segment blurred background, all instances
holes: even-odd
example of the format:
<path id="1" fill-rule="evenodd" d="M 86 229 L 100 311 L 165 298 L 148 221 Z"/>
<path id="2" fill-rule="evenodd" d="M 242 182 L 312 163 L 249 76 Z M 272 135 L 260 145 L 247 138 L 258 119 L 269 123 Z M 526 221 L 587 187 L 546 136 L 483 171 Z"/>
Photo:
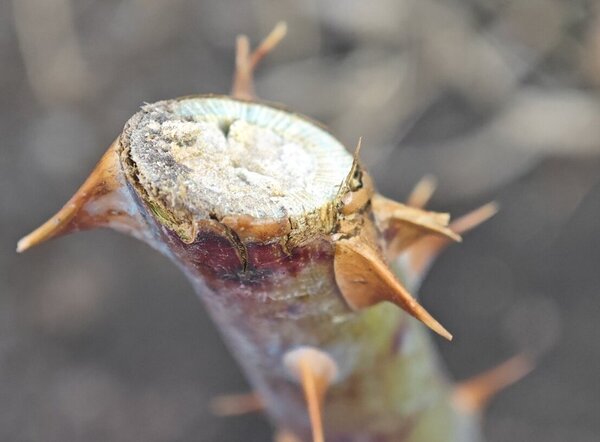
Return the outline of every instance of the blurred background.
<path id="1" fill-rule="evenodd" d="M 494 400 L 483 423 L 489 441 L 590 442 L 600 440 L 600 351 L 598 327 L 600 303 L 600 2 L 589 0 L 303 0 L 196 1 L 188 0 L 0 0 L 0 251 L 0 441 L 269 441 L 271 428 L 260 414 L 226 419 L 212 416 L 207 405 L 214 395 L 246 391 L 246 383 L 186 280 L 168 261 L 138 241 L 104 230 L 52 241 L 20 257 L 14 251 L 17 240 L 55 212 L 74 192 L 128 119 L 142 103 L 195 93 L 229 92 L 236 33 L 247 33 L 255 44 L 282 18 L 289 23 L 288 37 L 258 71 L 258 94 L 323 121 L 349 147 L 363 136 L 363 156 L 383 194 L 402 200 L 422 174 L 435 174 L 440 184 L 431 207 L 458 215 L 494 198 L 501 204 L 500 214 L 443 255 L 420 291 L 424 305 L 456 335 L 452 344 L 436 341 L 452 375 L 463 380 L 522 350 L 538 355 L 538 370 Z"/>

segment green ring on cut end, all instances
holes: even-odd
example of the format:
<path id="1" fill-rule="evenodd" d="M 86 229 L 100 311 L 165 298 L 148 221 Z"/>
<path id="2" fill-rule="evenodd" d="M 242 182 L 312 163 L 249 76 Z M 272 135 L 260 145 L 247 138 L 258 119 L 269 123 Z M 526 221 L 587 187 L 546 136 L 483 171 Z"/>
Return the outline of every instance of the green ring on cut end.
<path id="1" fill-rule="evenodd" d="M 198 220 L 231 215 L 245 215 L 260 219 L 280 219 L 286 217 L 301 217 L 332 203 L 352 164 L 352 157 L 340 142 L 323 129 L 306 118 L 265 104 L 235 100 L 228 97 L 206 96 L 164 101 L 146 105 L 130 119 L 121 138 L 137 185 L 142 188 L 148 202 L 154 206 L 159 205 L 177 220 Z"/>

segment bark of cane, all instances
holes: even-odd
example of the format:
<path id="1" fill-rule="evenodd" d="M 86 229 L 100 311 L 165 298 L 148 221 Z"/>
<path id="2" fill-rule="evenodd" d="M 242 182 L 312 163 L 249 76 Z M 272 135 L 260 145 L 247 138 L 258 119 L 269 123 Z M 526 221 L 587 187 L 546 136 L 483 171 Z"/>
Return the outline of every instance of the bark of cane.
<path id="1" fill-rule="evenodd" d="M 131 197 L 146 223 L 146 241 L 173 260 L 187 275 L 253 386 L 265 403 L 268 416 L 275 426 L 289 430 L 302 440 L 310 440 L 310 426 L 302 392 L 281 363 L 285 353 L 299 346 L 312 346 L 327 352 L 337 362 L 339 374 L 324 404 L 326 441 L 384 441 L 441 442 L 478 440 L 477 427 L 471 419 L 457 411 L 452 402 L 452 390 L 423 326 L 393 305 L 384 303 L 359 312 L 352 310 L 337 287 L 334 270 L 335 238 L 351 235 L 352 229 L 366 230 L 376 248 L 383 241 L 375 226 L 369 197 L 356 213 L 341 215 L 344 182 L 353 160 L 328 133 L 305 119 L 265 105 L 215 97 L 199 97 L 150 105 L 131 119 L 119 140 L 118 150 Z M 211 131 L 205 123 L 220 129 L 218 136 L 230 137 L 233 125 L 250 123 L 279 137 L 269 169 L 259 172 L 267 178 L 276 177 L 275 182 L 251 181 L 249 161 L 232 165 L 240 174 L 226 175 L 232 170 L 203 170 L 207 162 L 197 162 L 192 147 L 215 145 L 204 135 Z M 304 169 L 323 186 L 300 196 L 277 168 L 284 164 L 286 148 L 292 142 L 302 151 L 295 169 Z M 220 198 L 219 192 L 211 194 L 190 186 L 203 173 L 225 173 L 214 177 L 223 190 L 235 186 L 241 194 Z M 250 143 L 272 143 L 270 136 L 249 131 L 235 134 Z M 251 192 L 272 192 L 271 201 Z M 371 186 L 365 174 L 359 188 Z M 183 132 L 173 129 L 175 122 Z"/>

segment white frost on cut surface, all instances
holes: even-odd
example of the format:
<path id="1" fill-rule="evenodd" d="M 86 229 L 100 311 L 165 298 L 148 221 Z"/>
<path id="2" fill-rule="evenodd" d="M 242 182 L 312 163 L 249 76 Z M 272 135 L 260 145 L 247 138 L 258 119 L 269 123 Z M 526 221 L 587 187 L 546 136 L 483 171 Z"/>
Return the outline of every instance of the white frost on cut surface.
<path id="1" fill-rule="evenodd" d="M 294 115 L 262 105 L 234 102 L 236 107 L 208 115 L 195 112 L 190 115 L 182 115 L 181 107 L 185 105 L 185 101 L 166 106 L 153 113 L 152 105 L 148 106 L 130 135 L 130 155 L 136 165 L 140 184 L 155 196 L 174 208 L 189 211 L 197 218 L 205 218 L 210 215 L 248 215 L 260 218 L 277 218 L 298 215 L 322 206 L 335 196 L 351 165 L 352 158 L 335 139 L 318 127 Z M 256 111 L 252 107 L 263 108 Z"/>

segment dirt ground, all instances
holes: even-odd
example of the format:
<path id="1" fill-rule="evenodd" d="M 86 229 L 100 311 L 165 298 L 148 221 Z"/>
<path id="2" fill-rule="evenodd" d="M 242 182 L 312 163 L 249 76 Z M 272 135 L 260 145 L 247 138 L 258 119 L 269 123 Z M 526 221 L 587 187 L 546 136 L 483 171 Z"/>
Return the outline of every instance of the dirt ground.
<path id="1" fill-rule="evenodd" d="M 14 252 L 17 240 L 56 211 L 78 187 L 127 120 L 142 103 L 196 93 L 227 93 L 230 83 L 235 35 L 244 31 L 256 42 L 280 19 L 288 20 L 289 36 L 258 73 L 258 94 L 323 121 L 349 147 L 362 135 L 363 156 L 382 193 L 401 200 L 422 174 L 434 174 L 440 183 L 431 207 L 458 215 L 492 199 L 501 203 L 500 214 L 443 255 L 420 291 L 424 305 L 456 336 L 452 343 L 436 341 L 453 377 L 463 380 L 522 350 L 537 355 L 538 367 L 529 377 L 497 397 L 483 420 L 488 441 L 590 442 L 600 440 L 600 353 L 598 322 L 600 311 L 600 3 L 594 1 L 506 0 L 247 1 L 137 0 L 0 0 L 0 347 L 0 441 L 268 441 L 272 429 L 261 415 L 219 419 L 211 415 L 207 404 L 214 395 L 247 390 L 244 379 L 186 280 L 168 261 L 138 241 L 104 230 L 52 241 L 22 256 Z"/>

